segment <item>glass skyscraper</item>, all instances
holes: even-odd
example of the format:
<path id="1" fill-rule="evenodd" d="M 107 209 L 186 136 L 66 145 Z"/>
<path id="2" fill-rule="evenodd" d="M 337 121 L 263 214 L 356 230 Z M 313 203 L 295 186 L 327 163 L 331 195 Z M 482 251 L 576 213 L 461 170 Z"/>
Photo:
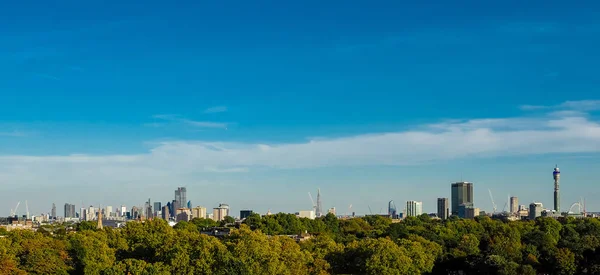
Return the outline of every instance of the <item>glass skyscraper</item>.
<path id="1" fill-rule="evenodd" d="M 452 183 L 451 188 L 451 211 L 452 215 L 459 215 L 459 206 L 462 204 L 473 204 L 473 183 L 467 182 L 455 182 L 457 183 Z"/>

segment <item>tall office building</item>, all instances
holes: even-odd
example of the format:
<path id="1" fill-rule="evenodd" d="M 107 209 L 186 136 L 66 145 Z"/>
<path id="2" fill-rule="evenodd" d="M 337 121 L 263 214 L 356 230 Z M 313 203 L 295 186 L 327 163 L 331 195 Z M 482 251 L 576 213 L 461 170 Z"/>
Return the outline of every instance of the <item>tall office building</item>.
<path id="1" fill-rule="evenodd" d="M 104 215 L 105 219 L 113 216 L 113 207 L 111 206 L 106 206 Z"/>
<path id="2" fill-rule="evenodd" d="M 90 221 L 96 219 L 96 212 L 94 207 L 93 206 L 89 206 L 87 213 L 88 216 L 86 220 Z"/>
<path id="3" fill-rule="evenodd" d="M 89 215 L 87 213 L 87 209 L 82 207 L 81 209 L 80 207 L 80 220 L 83 220 L 88 221 L 88 217 Z"/>
<path id="4" fill-rule="evenodd" d="M 452 197 L 451 206 L 452 215 L 458 215 L 459 209 L 460 204 L 473 204 L 473 183 L 467 182 L 455 182 L 457 183 L 452 183 L 451 188 L 451 193 Z"/>
<path id="5" fill-rule="evenodd" d="M 75 210 L 75 205 L 73 204 L 65 203 L 64 208 L 64 217 L 67 218 L 75 218 L 76 215 Z"/>
<path id="6" fill-rule="evenodd" d="M 56 219 L 56 207 L 55 203 L 52 204 L 51 215 L 51 219 Z"/>
<path id="7" fill-rule="evenodd" d="M 163 211 L 162 210 L 161 202 L 154 202 L 154 215 L 155 217 L 159 217 L 159 211 Z"/>
<path id="8" fill-rule="evenodd" d="M 531 203 L 529 207 L 529 218 L 530 220 L 534 220 L 536 217 L 540 217 L 542 215 L 542 211 L 543 207 L 542 203 L 537 203 L 533 202 L 535 203 Z"/>
<path id="9" fill-rule="evenodd" d="M 127 215 L 127 209 L 125 205 L 121 205 L 120 209 L 120 213 L 121 217 L 126 217 Z"/>
<path id="10" fill-rule="evenodd" d="M 147 202 L 145 204 L 144 215 L 146 219 L 151 219 L 153 218 L 153 214 L 152 207 L 151 199 L 149 198 Z"/>
<path id="11" fill-rule="evenodd" d="M 170 214 L 170 210 L 168 206 L 169 205 L 166 205 L 162 207 L 162 219 L 167 220 L 167 221 L 170 220 L 171 216 Z"/>
<path id="12" fill-rule="evenodd" d="M 178 187 L 176 191 L 175 189 L 175 196 L 174 203 L 175 201 L 174 209 L 185 208 L 187 205 L 187 194 L 186 196 L 187 191 L 185 187 Z"/>
<path id="13" fill-rule="evenodd" d="M 420 216 L 422 213 L 422 202 L 414 201 L 407 201 L 406 212 L 407 216 L 414 216 L 412 217 Z"/>
<path id="14" fill-rule="evenodd" d="M 448 218 L 449 216 L 449 202 L 448 198 L 438 198 L 437 201 L 437 215 L 439 218 L 444 220 Z"/>
<path id="15" fill-rule="evenodd" d="M 513 213 L 513 214 L 518 212 L 519 210 L 518 197 L 510 197 L 510 212 Z"/>

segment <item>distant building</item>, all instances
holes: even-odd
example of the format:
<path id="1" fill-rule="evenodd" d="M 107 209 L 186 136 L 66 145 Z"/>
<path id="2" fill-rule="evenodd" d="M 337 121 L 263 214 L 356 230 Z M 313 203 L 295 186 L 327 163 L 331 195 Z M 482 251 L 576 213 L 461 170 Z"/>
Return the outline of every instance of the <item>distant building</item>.
<path id="1" fill-rule="evenodd" d="M 242 219 L 242 220 L 248 217 L 253 214 L 253 211 L 251 210 L 241 210 L 240 213 L 240 219 Z"/>
<path id="2" fill-rule="evenodd" d="M 127 209 L 125 205 L 121 205 L 120 210 L 120 216 L 122 217 L 126 217 L 127 215 Z"/>
<path id="3" fill-rule="evenodd" d="M 162 207 L 161 202 L 154 202 L 153 209 L 154 207 L 153 211 L 154 209 L 154 215 L 155 217 L 159 217 L 159 211 L 162 211 Z"/>
<path id="4" fill-rule="evenodd" d="M 316 218 L 316 215 L 314 210 L 303 210 L 298 212 L 297 211 L 296 216 L 299 218 L 307 218 L 312 220 Z"/>
<path id="5" fill-rule="evenodd" d="M 187 191 L 185 187 L 178 187 L 176 191 L 175 189 L 175 195 L 174 206 L 173 206 L 175 210 L 179 209 L 180 208 L 185 208 L 187 205 Z"/>
<path id="6" fill-rule="evenodd" d="M 328 212 L 329 213 L 334 214 L 332 215 L 336 215 L 336 211 L 335 207 L 333 207 L 329 209 Z"/>
<path id="7" fill-rule="evenodd" d="M 406 215 L 408 216 L 412 216 L 414 217 L 419 216 L 423 213 L 422 208 L 422 202 L 414 201 L 407 201 L 406 210 Z"/>
<path id="8" fill-rule="evenodd" d="M 112 217 L 113 210 L 112 206 L 106 206 L 104 216 L 105 218 L 110 217 Z"/>
<path id="9" fill-rule="evenodd" d="M 170 220 L 170 210 L 168 206 L 166 205 L 162 207 L 162 219 L 167 220 L 167 221 Z"/>
<path id="10" fill-rule="evenodd" d="M 455 182 L 457 183 L 452 183 L 451 188 L 451 207 L 452 215 L 459 215 L 459 205 L 467 203 L 473 204 L 473 183 L 467 182 Z"/>
<path id="11" fill-rule="evenodd" d="M 437 215 L 439 218 L 444 220 L 448 218 L 449 216 L 449 202 L 448 198 L 438 198 L 437 201 Z"/>
<path id="12" fill-rule="evenodd" d="M 473 214 L 474 212 L 474 208 L 472 203 L 464 203 L 460 205 L 458 211 L 458 217 L 463 218 L 473 218 L 472 212 Z"/>
<path id="13" fill-rule="evenodd" d="M 188 209 L 192 209 L 192 205 L 191 201 L 188 201 L 187 204 L 186 203 Z"/>
<path id="14" fill-rule="evenodd" d="M 88 221 L 89 220 L 88 217 L 89 215 L 87 213 L 87 209 L 82 207 L 81 209 L 80 207 L 80 220 Z"/>
<path id="15" fill-rule="evenodd" d="M 192 209 L 192 218 L 200 218 L 205 219 L 207 214 L 206 211 L 207 211 L 205 207 L 198 206 Z"/>
<path id="16" fill-rule="evenodd" d="M 140 212 L 138 208 L 139 207 L 134 206 L 131 208 L 130 215 L 130 219 L 134 219 L 134 220 L 139 218 L 140 216 Z"/>
<path id="17" fill-rule="evenodd" d="M 188 221 L 192 219 L 192 217 L 191 210 L 187 208 L 180 208 L 176 210 L 176 222 L 183 221 Z"/>
<path id="18" fill-rule="evenodd" d="M 56 207 L 55 203 L 52 204 L 51 215 L 51 219 L 55 219 L 57 218 L 56 213 Z"/>
<path id="19" fill-rule="evenodd" d="M 64 208 L 64 217 L 67 218 L 74 218 L 76 217 L 75 206 L 74 204 L 65 203 Z"/>
<path id="20" fill-rule="evenodd" d="M 514 214 L 518 212 L 519 210 L 518 197 L 510 197 L 510 212 Z"/>
<path id="21" fill-rule="evenodd" d="M 229 205 L 225 204 L 220 204 L 219 207 L 213 208 L 213 220 L 216 221 L 222 221 L 227 216 L 229 216 Z"/>
<path id="22" fill-rule="evenodd" d="M 535 203 L 531 203 L 529 207 L 529 219 L 532 220 L 543 215 L 542 214 L 543 207 L 542 203 L 538 203 L 534 202 Z"/>

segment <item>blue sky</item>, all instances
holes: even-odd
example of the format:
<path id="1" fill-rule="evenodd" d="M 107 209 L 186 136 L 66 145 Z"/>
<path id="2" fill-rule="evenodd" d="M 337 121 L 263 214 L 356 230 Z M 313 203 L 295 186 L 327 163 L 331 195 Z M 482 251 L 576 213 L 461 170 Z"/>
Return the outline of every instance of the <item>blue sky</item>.
<path id="1" fill-rule="evenodd" d="M 469 0 L 461 3 L 384 1 L 277 1 L 210 3 L 186 0 L 173 5 L 162 1 L 63 1 L 59 4 L 39 1 L 15 1 L 3 5 L 0 16 L 0 213 L 6 213 L 19 201 L 28 201 L 32 213 L 48 212 L 53 201 L 62 213 L 63 203 L 140 206 L 146 199 L 170 201 L 177 186 L 186 186 L 192 203 L 210 208 L 227 201 L 235 211 L 244 208 L 291 212 L 311 208 L 307 193 L 321 187 L 325 207 L 336 207 L 343 214 L 351 203 L 356 213 L 368 213 L 368 205 L 377 212 L 393 199 L 400 209 L 406 200 L 422 200 L 426 211 L 434 212 L 437 197 L 450 197 L 450 182 L 462 179 L 475 182 L 475 205 L 490 211 L 489 187 L 501 208 L 508 193 L 519 197 L 522 205 L 541 200 L 547 208 L 552 205 L 552 168 L 558 163 L 563 170 L 562 208 L 586 196 L 588 209 L 600 211 L 596 171 L 600 161 L 599 87 L 600 5 L 593 1 L 570 3 L 559 1 L 506 1 L 495 3 Z"/>

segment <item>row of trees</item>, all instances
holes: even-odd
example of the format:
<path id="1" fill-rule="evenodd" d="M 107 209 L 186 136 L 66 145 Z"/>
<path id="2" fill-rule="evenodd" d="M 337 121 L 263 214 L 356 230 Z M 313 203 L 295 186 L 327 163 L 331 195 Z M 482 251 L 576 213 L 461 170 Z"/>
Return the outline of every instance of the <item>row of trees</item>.
<path id="1" fill-rule="evenodd" d="M 313 220 L 297 218 L 293 215 L 279 214 L 262 217 L 253 215 L 227 237 L 220 239 L 199 233 L 216 223 L 201 218 L 179 223 L 173 228 L 161 220 L 128 223 L 124 228 L 96 230 L 90 223 L 81 223 L 72 234 L 58 226 L 34 232 L 24 230 L 0 231 L 0 274 L 405 274 L 600 274 L 600 221 L 594 218 L 557 220 L 549 218 L 539 218 L 534 221 L 504 222 L 482 217 L 472 220 L 464 219 L 432 220 L 426 215 L 416 218 L 408 218 L 399 223 L 392 223 L 390 219 L 376 216 L 341 220 L 332 215 Z M 299 243 L 284 235 L 305 233 L 313 233 L 313 238 Z"/>

